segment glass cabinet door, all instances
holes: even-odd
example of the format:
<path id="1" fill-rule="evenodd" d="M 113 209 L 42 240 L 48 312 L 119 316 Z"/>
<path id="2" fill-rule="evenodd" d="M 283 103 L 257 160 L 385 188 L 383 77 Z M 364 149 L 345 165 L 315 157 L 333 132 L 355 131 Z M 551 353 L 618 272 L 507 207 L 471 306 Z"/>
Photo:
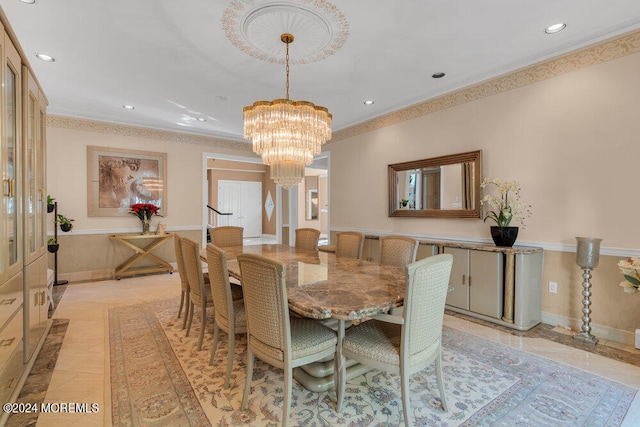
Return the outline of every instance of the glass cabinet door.
<path id="1" fill-rule="evenodd" d="M 35 113 L 37 101 L 29 87 L 26 101 L 27 105 L 26 111 L 27 117 L 26 116 L 25 163 L 25 177 L 26 183 L 24 196 L 26 201 L 25 208 L 26 225 L 25 230 L 25 243 L 28 248 L 28 253 L 33 253 L 36 249 L 36 211 L 37 207 L 36 196 L 35 161 L 35 154 L 36 118 Z"/>
<path id="2" fill-rule="evenodd" d="M 20 58 L 17 51 L 11 43 L 5 42 L 4 73 L 3 103 L 3 115 L 2 150 L 3 200 L 2 204 L 4 233 L 3 246 L 6 250 L 4 259 L 5 263 L 4 273 L 7 278 L 20 271 L 22 258 L 21 253 L 21 240 L 20 215 L 22 211 L 20 204 L 22 200 L 18 197 L 21 191 L 20 166 L 20 130 L 18 125 L 20 117 L 20 84 L 21 78 Z"/>
<path id="3" fill-rule="evenodd" d="M 24 189 L 25 247 L 25 255 L 29 263 L 44 251 L 43 226 L 42 218 L 43 214 L 44 187 L 42 183 L 43 167 L 41 158 L 41 128 L 39 123 L 41 112 L 39 106 L 39 89 L 35 80 L 26 67 L 23 67 L 23 75 L 25 80 L 24 113 L 24 179 L 25 185 Z"/>
<path id="4" fill-rule="evenodd" d="M 37 237 L 37 243 L 40 247 L 45 248 L 47 241 L 47 223 L 46 174 L 46 113 L 47 101 L 42 91 L 39 91 L 38 114 L 39 115 L 38 126 L 37 151 L 37 160 L 36 164 L 37 176 L 37 183 L 39 202 L 37 205 Z"/>

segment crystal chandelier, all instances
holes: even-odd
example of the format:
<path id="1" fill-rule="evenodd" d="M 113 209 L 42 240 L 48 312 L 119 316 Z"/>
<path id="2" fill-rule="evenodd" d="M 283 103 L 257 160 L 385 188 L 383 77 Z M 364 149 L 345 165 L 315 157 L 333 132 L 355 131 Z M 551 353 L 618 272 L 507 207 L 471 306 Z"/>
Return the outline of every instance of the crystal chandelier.
<path id="1" fill-rule="evenodd" d="M 290 101 L 289 96 L 289 45 L 294 39 L 293 34 L 281 34 L 281 41 L 286 44 L 286 99 L 278 99 L 271 101 L 257 101 L 251 106 L 244 107 L 244 138 L 253 141 L 253 151 L 262 157 L 262 162 L 270 167 L 271 179 L 286 190 L 303 181 L 305 170 L 305 166 L 311 164 L 315 155 L 319 154 L 321 150 L 321 145 L 331 138 L 331 126 L 332 116 L 325 107 L 317 106 L 310 102 L 304 101 Z"/>

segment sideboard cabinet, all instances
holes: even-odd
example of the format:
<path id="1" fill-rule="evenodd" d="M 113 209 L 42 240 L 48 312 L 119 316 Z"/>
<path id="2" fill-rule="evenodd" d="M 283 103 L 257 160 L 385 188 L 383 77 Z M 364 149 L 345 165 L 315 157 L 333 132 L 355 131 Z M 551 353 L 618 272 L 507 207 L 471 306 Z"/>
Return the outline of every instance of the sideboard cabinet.
<path id="1" fill-rule="evenodd" d="M 450 288 L 445 307 L 450 310 L 519 330 L 528 330 L 541 322 L 542 283 L 543 265 L 543 248 L 516 246 L 509 248 L 492 245 L 460 242 L 447 242 L 421 241 L 422 244 L 427 243 L 439 246 L 439 253 L 452 253 L 454 260 L 450 282 Z"/>

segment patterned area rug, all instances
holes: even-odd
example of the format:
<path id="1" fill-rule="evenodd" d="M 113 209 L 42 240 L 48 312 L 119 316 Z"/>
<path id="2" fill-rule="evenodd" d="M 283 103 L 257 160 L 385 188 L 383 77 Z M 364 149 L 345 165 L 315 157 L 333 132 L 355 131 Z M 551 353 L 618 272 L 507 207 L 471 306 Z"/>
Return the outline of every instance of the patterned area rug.
<path id="1" fill-rule="evenodd" d="M 280 423 L 283 401 L 282 372 L 257 360 L 247 411 L 240 410 L 246 375 L 246 346 L 244 337 L 238 336 L 230 389 L 223 388 L 228 349 L 226 336 L 222 335 L 213 365 L 207 365 L 213 338 L 208 330 L 202 352 L 197 350 L 199 319 L 194 319 L 190 336 L 186 337 L 177 316 L 178 298 L 109 310 L 113 426 L 158 425 L 270 426 Z M 451 328 L 445 328 L 443 339 L 443 364 L 445 388 L 449 409 L 447 413 L 441 411 L 433 366 L 411 378 L 411 406 L 414 425 L 439 426 L 512 425 L 533 426 L 619 426 L 636 394 L 635 389 L 547 360 L 497 344 Z M 373 370 L 348 382 L 342 414 L 335 413 L 335 392 L 313 393 L 294 382 L 290 425 L 335 426 L 402 426 L 402 412 L 399 377 Z"/>

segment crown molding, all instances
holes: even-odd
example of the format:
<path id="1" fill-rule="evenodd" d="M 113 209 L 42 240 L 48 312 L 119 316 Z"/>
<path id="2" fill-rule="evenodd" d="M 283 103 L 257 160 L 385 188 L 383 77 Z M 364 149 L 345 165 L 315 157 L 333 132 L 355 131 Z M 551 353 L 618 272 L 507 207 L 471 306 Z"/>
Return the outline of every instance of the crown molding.
<path id="1" fill-rule="evenodd" d="M 52 127 L 71 129 L 83 131 L 103 133 L 125 136 L 192 144 L 201 145 L 218 148 L 223 148 L 237 151 L 252 152 L 252 145 L 244 142 L 219 138 L 155 129 L 98 121 L 53 115 L 47 115 L 47 126 Z"/>
<path id="2" fill-rule="evenodd" d="M 334 132 L 331 140 L 325 144 L 329 144 L 392 125 L 487 97 L 535 83 L 608 61 L 626 56 L 640 51 L 640 30 L 600 44 L 583 49 L 506 74 L 427 101 L 416 104 L 362 123 Z"/>

